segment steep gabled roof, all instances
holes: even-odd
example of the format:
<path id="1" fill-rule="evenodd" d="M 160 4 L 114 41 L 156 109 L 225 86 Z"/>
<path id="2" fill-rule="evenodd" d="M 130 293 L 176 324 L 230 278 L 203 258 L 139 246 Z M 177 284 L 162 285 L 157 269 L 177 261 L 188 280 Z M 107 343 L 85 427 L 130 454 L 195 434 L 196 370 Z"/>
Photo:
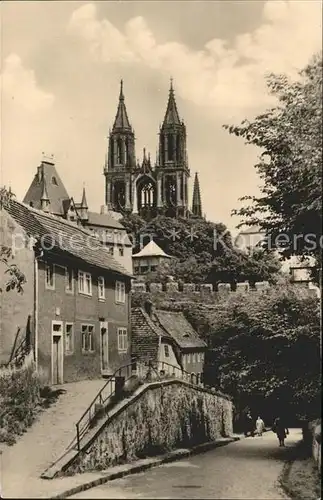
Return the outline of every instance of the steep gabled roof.
<path id="1" fill-rule="evenodd" d="M 34 208 L 41 209 L 41 200 L 44 194 L 44 189 L 46 189 L 46 194 L 50 204 L 50 210 L 52 214 L 63 216 L 65 215 L 64 210 L 64 204 L 69 197 L 64 185 L 59 176 L 54 164 L 49 161 L 44 161 L 44 159 L 38 169 L 39 169 L 34 178 L 23 200 L 23 202 L 29 205 L 31 203 Z"/>
<path id="2" fill-rule="evenodd" d="M 129 121 L 125 104 L 124 96 L 123 91 L 123 82 L 121 79 L 120 86 L 120 90 L 118 108 L 113 127 L 113 131 L 118 131 L 116 130 L 125 131 L 132 131 L 131 126 Z"/>
<path id="3" fill-rule="evenodd" d="M 179 116 L 175 99 L 174 91 L 172 81 L 171 82 L 167 107 L 163 123 L 163 126 L 170 125 L 181 125 L 181 121 Z"/>
<path id="4" fill-rule="evenodd" d="M 168 255 L 152 240 L 145 246 L 145 247 L 136 254 L 131 255 L 133 258 L 148 257 L 153 257 L 158 256 L 168 258 L 172 258 L 172 257 Z"/>
<path id="5" fill-rule="evenodd" d="M 159 310 L 155 310 L 155 316 L 158 320 L 160 324 L 167 334 L 171 336 L 176 342 L 180 348 L 188 349 L 205 348 L 206 344 L 198 335 L 191 325 L 186 319 L 182 312 L 178 312 Z"/>
<path id="6" fill-rule="evenodd" d="M 67 254 L 90 265 L 125 276 L 132 277 L 130 273 L 110 255 L 107 249 L 94 237 L 87 231 L 71 222 L 67 221 L 60 217 L 45 213 L 12 199 L 6 208 L 8 212 L 25 231 L 29 235 L 37 239 L 42 238 L 42 244 L 44 249 L 50 245 L 53 250 L 63 254 Z"/>

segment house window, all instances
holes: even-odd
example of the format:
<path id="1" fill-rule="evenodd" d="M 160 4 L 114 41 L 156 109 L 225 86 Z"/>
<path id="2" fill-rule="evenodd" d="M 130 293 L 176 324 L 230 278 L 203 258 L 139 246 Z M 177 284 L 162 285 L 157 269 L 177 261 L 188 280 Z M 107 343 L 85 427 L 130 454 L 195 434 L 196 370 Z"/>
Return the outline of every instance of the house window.
<path id="1" fill-rule="evenodd" d="M 92 295 L 92 285 L 91 274 L 79 270 L 78 277 L 79 292 L 86 295 Z"/>
<path id="2" fill-rule="evenodd" d="M 147 273 L 149 269 L 148 270 L 148 266 L 141 266 L 140 269 L 140 273 L 143 274 Z"/>
<path id="3" fill-rule="evenodd" d="M 155 272 L 157 270 L 157 266 L 156 265 L 152 265 L 150 268 L 151 272 Z"/>
<path id="4" fill-rule="evenodd" d="M 102 300 L 106 299 L 105 298 L 105 284 L 104 277 L 101 277 L 101 275 L 98 279 L 98 298 Z"/>
<path id="5" fill-rule="evenodd" d="M 112 255 L 113 257 L 114 253 L 114 248 L 112 245 L 110 248 L 109 246 L 109 251 L 110 255 Z"/>
<path id="6" fill-rule="evenodd" d="M 74 282 L 73 278 L 74 278 L 73 274 L 73 270 L 71 269 L 66 268 L 65 271 L 65 291 L 71 293 L 73 293 L 74 289 Z"/>
<path id="7" fill-rule="evenodd" d="M 94 326 L 92 325 L 83 324 L 81 327 L 82 335 L 82 351 L 85 352 L 93 352 L 94 350 Z"/>
<path id="8" fill-rule="evenodd" d="M 55 288 L 54 273 L 54 265 L 52 264 L 47 264 L 45 268 L 46 275 L 45 278 L 45 285 L 46 289 L 53 289 Z"/>
<path id="9" fill-rule="evenodd" d="M 118 328 L 118 351 L 123 352 L 127 351 L 128 347 L 128 342 L 127 329 L 125 328 Z"/>
<path id="10" fill-rule="evenodd" d="M 57 185 L 56 186 L 58 185 L 57 180 L 55 176 L 53 176 L 51 180 L 53 185 Z"/>
<path id="11" fill-rule="evenodd" d="M 164 351 L 165 357 L 169 357 L 169 346 L 165 344 L 164 347 Z"/>
<path id="12" fill-rule="evenodd" d="M 71 323 L 66 323 L 65 326 L 65 352 L 66 354 L 74 352 L 73 351 L 74 342 L 73 333 L 73 324 Z"/>
<path id="13" fill-rule="evenodd" d="M 119 256 L 122 256 L 120 257 L 124 256 L 124 251 L 123 247 L 119 247 Z"/>
<path id="14" fill-rule="evenodd" d="M 116 281 L 115 296 L 115 298 L 116 302 L 123 303 L 125 303 L 125 283 L 120 281 Z"/>

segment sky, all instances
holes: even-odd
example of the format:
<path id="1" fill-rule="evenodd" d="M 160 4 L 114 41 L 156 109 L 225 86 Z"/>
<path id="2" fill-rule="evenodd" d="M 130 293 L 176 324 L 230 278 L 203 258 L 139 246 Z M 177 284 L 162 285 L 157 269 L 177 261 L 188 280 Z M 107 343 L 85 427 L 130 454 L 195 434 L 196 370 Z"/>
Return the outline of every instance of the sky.
<path id="1" fill-rule="evenodd" d="M 308 0 L 172 1 L 164 1 L 93 2 L 5 1 L 1 3 L 1 168 L 0 185 L 10 185 L 18 199 L 23 199 L 44 153 L 54 156 L 58 171 L 70 195 L 79 201 L 84 184 L 91 211 L 99 210 L 104 201 L 104 184 L 103 169 L 107 147 L 107 137 L 116 113 L 120 79 L 124 80 L 124 92 L 128 115 L 136 134 L 136 157 L 141 159 L 144 146 L 155 160 L 159 126 L 165 114 L 170 82 L 172 77 L 179 113 L 187 128 L 188 155 L 192 187 L 195 171 L 199 173 L 203 210 L 209 220 L 225 223 L 231 231 L 240 220 L 231 216 L 231 209 L 241 207 L 240 196 L 259 194 L 259 181 L 254 166 L 259 151 L 224 130 L 223 124 L 238 124 L 245 118 L 251 118 L 276 103 L 267 92 L 265 78 L 268 73 L 284 73 L 296 79 L 298 72 L 322 46 L 321 2 Z"/>

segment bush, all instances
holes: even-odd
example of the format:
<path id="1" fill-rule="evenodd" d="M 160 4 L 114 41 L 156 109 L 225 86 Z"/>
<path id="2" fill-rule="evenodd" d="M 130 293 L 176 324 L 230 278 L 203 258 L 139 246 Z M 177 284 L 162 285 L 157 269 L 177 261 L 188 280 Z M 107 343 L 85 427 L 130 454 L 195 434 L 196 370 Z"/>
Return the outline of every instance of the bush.
<path id="1" fill-rule="evenodd" d="M 50 388 L 44 395 L 41 391 L 44 391 L 42 374 L 36 372 L 34 362 L 29 365 L 19 368 L 4 368 L 0 370 L 0 442 L 5 442 L 10 445 L 15 443 L 16 437 L 22 434 L 31 426 L 41 409 L 48 406 L 48 402 L 52 402 L 56 400 L 61 391 L 52 392 Z"/>

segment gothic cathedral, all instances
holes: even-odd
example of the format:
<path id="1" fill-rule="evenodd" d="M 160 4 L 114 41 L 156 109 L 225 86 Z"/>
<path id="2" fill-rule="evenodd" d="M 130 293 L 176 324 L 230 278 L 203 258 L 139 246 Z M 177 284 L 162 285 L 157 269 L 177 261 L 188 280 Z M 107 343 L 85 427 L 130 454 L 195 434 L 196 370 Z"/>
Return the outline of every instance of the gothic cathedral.
<path id="1" fill-rule="evenodd" d="M 159 149 L 154 167 L 144 148 L 142 164 L 136 161 L 135 150 L 135 134 L 128 117 L 123 91 L 123 84 L 121 80 L 118 108 L 113 127 L 108 138 L 108 151 L 104 168 L 106 204 L 109 210 L 120 212 L 124 214 L 135 213 L 147 220 L 151 219 L 160 214 L 175 218 L 182 217 L 202 217 L 201 197 L 198 178 L 196 173 L 194 185 L 192 209 L 190 212 L 188 205 L 188 180 L 190 176 L 190 171 L 188 166 L 186 136 L 186 128 L 184 122 L 180 120 L 175 99 L 173 86 L 171 82 L 165 117 L 159 133 Z"/>

